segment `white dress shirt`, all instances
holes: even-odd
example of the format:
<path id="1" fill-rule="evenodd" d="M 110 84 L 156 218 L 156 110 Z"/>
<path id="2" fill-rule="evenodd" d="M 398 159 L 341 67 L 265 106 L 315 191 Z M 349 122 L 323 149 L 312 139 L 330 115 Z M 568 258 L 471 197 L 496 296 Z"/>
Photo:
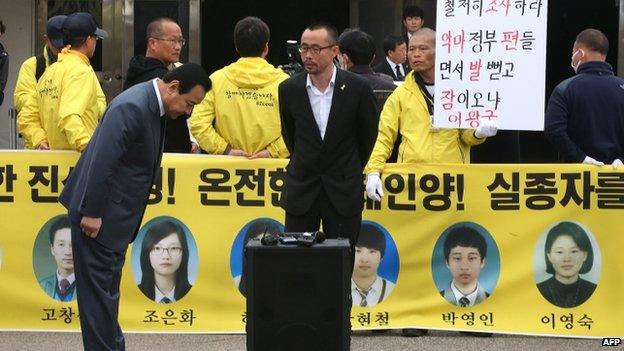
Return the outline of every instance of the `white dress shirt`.
<path id="1" fill-rule="evenodd" d="M 61 276 L 57 269 L 56 276 L 57 274 L 57 283 L 60 291 L 61 286 L 60 283 L 62 279 L 67 279 L 70 285 L 75 281 L 75 273 L 73 273 L 66 277 Z"/>
<path id="2" fill-rule="evenodd" d="M 467 295 L 465 295 L 457 289 L 453 283 L 451 283 L 451 288 L 456 299 L 458 306 L 460 298 L 465 297 L 469 300 L 469 302 L 468 306 L 473 306 L 476 300 L 477 296 L 480 286 L 478 282 L 477 281 L 477 285 L 474 291 Z"/>
<path id="3" fill-rule="evenodd" d="M 155 292 L 155 296 L 154 301 L 158 303 L 161 303 L 162 299 L 166 297 L 167 298 L 172 302 L 175 302 L 175 297 L 174 299 L 175 293 L 175 286 L 169 293 L 165 294 L 164 295 L 156 285 L 154 286 Z"/>
<path id="4" fill-rule="evenodd" d="M 386 59 L 388 63 L 391 67 L 395 75 L 396 73 L 396 65 L 398 65 L 402 76 L 405 77 L 405 71 L 403 65 L 398 63 L 393 62 L 387 55 L 386 58 Z"/>
<path id="5" fill-rule="evenodd" d="M 160 79 L 156 78 L 152 81 L 156 93 L 159 105 L 160 115 L 161 117 L 165 115 L 164 107 L 163 104 L 159 89 L 158 88 L 157 81 Z"/>
<path id="6" fill-rule="evenodd" d="M 306 88 L 309 98 L 312 111 L 320 133 L 321 139 L 324 139 L 330 111 L 332 103 L 336 74 L 336 67 L 333 67 L 333 73 L 329 84 L 325 92 L 321 92 L 312 84 L 309 73 L 307 76 Z"/>
<path id="7" fill-rule="evenodd" d="M 353 279 L 351 282 L 351 286 L 352 300 L 353 306 L 360 306 L 363 299 L 362 295 L 366 296 L 367 307 L 371 307 L 388 298 L 394 288 L 395 284 L 378 276 L 366 293 L 362 292 L 357 286 Z M 387 281 L 386 282 L 386 286 L 383 297 L 382 301 L 379 301 L 383 286 L 383 280 Z"/>

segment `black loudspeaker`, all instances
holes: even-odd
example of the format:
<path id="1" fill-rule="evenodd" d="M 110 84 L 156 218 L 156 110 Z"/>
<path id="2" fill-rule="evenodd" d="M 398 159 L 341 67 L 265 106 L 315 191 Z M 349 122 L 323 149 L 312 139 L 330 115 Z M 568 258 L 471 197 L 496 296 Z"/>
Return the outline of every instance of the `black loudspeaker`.
<path id="1" fill-rule="evenodd" d="M 348 239 L 329 239 L 309 247 L 279 244 L 272 246 L 262 245 L 260 240 L 250 240 L 245 247 L 245 261 L 247 276 L 247 351 L 336 351 L 349 350 L 350 340 L 350 274 L 351 270 L 350 247 Z"/>

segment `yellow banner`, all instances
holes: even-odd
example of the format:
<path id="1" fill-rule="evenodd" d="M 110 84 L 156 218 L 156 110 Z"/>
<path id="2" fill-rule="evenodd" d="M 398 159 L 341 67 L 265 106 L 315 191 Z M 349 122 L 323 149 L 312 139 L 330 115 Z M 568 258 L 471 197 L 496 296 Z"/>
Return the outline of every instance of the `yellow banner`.
<path id="1" fill-rule="evenodd" d="M 624 261 L 617 258 L 623 243 L 619 223 L 624 205 L 624 173 L 605 167 L 574 165 L 389 165 L 383 175 L 385 194 L 381 204 L 367 201 L 362 234 L 358 245 L 352 287 L 353 305 L 351 321 L 354 329 L 418 327 L 422 328 L 571 336 L 604 337 L 623 335 L 624 304 L 619 296 L 623 288 Z M 263 231 L 282 231 L 284 215 L 278 204 L 287 160 L 254 160 L 196 155 L 165 155 L 160 178 L 150 194 L 150 200 L 138 238 L 128 249 L 122 280 L 120 322 L 125 331 L 186 332 L 245 332 L 245 300 L 239 289 L 244 242 Z M 69 239 L 63 226 L 65 210 L 56 200 L 77 157 L 76 153 L 50 152 L 4 151 L 0 153 L 0 283 L 0 306 L 7 317 L 0 320 L 0 329 L 25 330 L 77 330 L 79 325 L 72 274 L 73 268 Z M 153 277 L 162 270 L 173 272 L 175 293 L 163 293 Z M 177 238 L 158 236 L 163 227 L 178 230 Z"/>

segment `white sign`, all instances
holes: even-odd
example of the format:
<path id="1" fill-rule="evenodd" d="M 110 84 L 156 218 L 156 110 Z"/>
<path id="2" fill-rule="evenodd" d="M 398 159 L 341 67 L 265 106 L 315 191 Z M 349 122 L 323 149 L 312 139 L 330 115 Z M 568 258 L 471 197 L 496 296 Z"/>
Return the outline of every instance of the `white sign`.
<path id="1" fill-rule="evenodd" d="M 547 0 L 439 0 L 437 8 L 436 63 L 434 126 L 446 128 L 476 128 L 486 120 L 490 120 L 501 129 L 514 130 L 543 130 L 544 120 L 546 53 Z"/>

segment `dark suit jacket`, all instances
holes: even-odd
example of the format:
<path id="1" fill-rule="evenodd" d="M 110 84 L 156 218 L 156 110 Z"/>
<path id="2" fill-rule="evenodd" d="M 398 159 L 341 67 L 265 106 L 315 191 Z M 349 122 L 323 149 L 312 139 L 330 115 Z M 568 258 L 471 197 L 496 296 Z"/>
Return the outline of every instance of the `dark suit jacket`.
<path id="1" fill-rule="evenodd" d="M 136 234 L 144 213 L 149 192 L 162 157 L 162 135 L 165 122 L 160 113 L 157 97 L 152 80 L 132 87 L 115 98 L 109 106 L 89 143 L 72 172 L 58 200 L 69 210 L 71 218 L 80 218 L 84 215 L 91 217 L 102 218 L 102 225 L 96 240 L 104 246 L 115 251 L 125 250 Z"/>
<path id="2" fill-rule="evenodd" d="M 281 83 L 279 89 L 280 112 L 283 138 L 291 156 L 282 193 L 282 206 L 286 211 L 295 215 L 301 215 L 308 211 L 314 202 L 320 190 L 324 188 L 331 202 L 342 216 L 352 216 L 363 210 L 363 187 L 362 172 L 370 156 L 377 136 L 378 124 L 377 108 L 375 98 L 367 81 L 355 74 L 338 69 L 336 75 L 333 97 L 324 140 L 322 139 L 312 111 L 306 87 L 307 72 L 301 73 Z"/>
<path id="3" fill-rule="evenodd" d="M 373 67 L 373 71 L 391 76 L 395 81 L 399 80 L 397 76 L 396 75 L 395 67 L 391 67 L 386 58 L 385 56 L 378 64 Z M 406 64 L 405 64 L 403 64 L 403 68 L 406 76 L 411 70 Z M 399 81 L 403 81 L 405 77 L 402 77 L 404 78 Z"/>

